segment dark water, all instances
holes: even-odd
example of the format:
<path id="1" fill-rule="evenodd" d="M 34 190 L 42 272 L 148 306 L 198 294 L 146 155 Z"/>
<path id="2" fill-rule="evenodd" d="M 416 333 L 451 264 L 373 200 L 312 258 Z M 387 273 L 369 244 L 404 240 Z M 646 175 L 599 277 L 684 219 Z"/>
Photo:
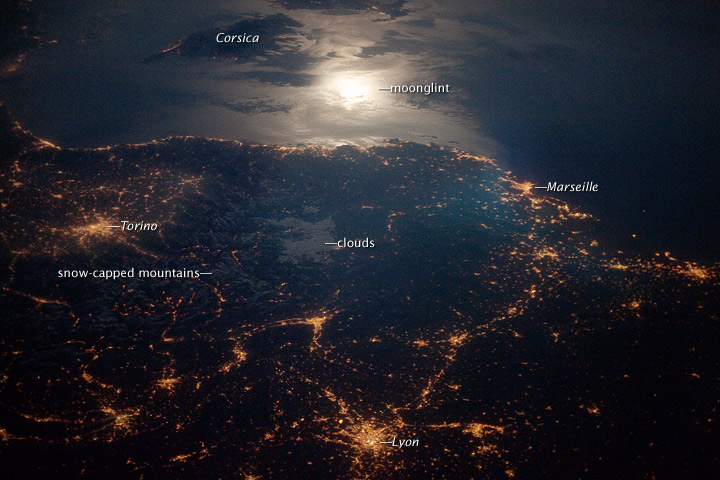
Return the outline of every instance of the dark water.
<path id="1" fill-rule="evenodd" d="M 562 199 L 581 206 L 601 219 L 623 249 L 666 251 L 689 260 L 716 261 L 720 252 L 717 179 L 720 175 L 720 10 L 715 2 L 582 2 L 484 2 L 480 5 L 448 4 L 441 7 L 421 2 L 406 5 L 405 13 L 392 19 L 369 16 L 345 9 L 332 16 L 294 1 L 286 14 L 299 20 L 313 42 L 333 38 L 333 50 L 344 41 L 358 50 L 316 58 L 291 55 L 277 57 L 274 75 L 291 83 L 301 74 L 305 85 L 291 89 L 264 81 L 217 82 L 217 75 L 228 74 L 228 64 L 203 59 L 144 64 L 140 60 L 195 32 L 236 21 L 244 14 L 280 12 L 268 3 L 154 4 L 109 1 L 97 4 L 42 2 L 32 6 L 44 40 L 59 40 L 29 54 L 19 75 L 6 75 L 0 84 L 0 97 L 27 128 L 58 144 L 76 147 L 147 141 L 173 133 L 286 144 L 329 141 L 365 142 L 393 137 L 415 140 L 419 132 L 432 137 L 439 129 L 454 130 L 436 104 L 411 110 L 395 109 L 357 120 L 351 110 L 347 120 L 336 105 L 322 106 L 311 84 L 321 82 L 327 71 L 348 68 L 382 72 L 388 57 L 401 64 L 405 60 L 420 66 L 406 69 L 413 80 L 423 74 L 447 77 L 460 96 L 448 101 L 467 131 L 455 130 L 458 144 L 477 153 L 495 155 L 507 169 L 534 183 L 594 181 L 601 186 L 596 194 L 564 194 Z M 248 100 L 281 112 L 261 116 L 216 105 L 248 105 Z M 330 113 L 329 120 L 312 123 L 321 111 Z M 371 30 L 387 23 L 386 30 Z M 444 144 L 451 136 L 435 140 Z"/>
<path id="2" fill-rule="evenodd" d="M 393 3 L 387 19 L 364 11 L 370 4 L 355 0 L 330 13 L 299 1 L 280 1 L 303 27 L 303 41 L 263 62 L 216 62 L 188 46 L 188 56 L 141 62 L 183 37 L 240 21 L 243 13 L 276 13 L 281 9 L 266 3 L 77 2 L 33 2 L 42 44 L 0 80 L 0 99 L 35 134 L 64 146 L 83 147 L 147 141 L 174 133 L 286 144 L 325 137 L 329 143 L 413 136 L 498 156 L 501 166 L 448 149 L 399 141 L 371 148 L 304 149 L 187 138 L 93 150 L 50 147 L 14 125 L 0 108 L 0 312 L 0 471 L 9 478 L 668 478 L 713 479 L 718 469 L 720 267 L 684 263 L 685 259 L 717 261 L 719 142 L 718 7 L 710 2 L 571 2 Z M 372 81 L 447 78 L 459 95 L 414 103 L 371 95 L 358 105 L 343 96 L 343 72 L 365 71 Z M 56 270 L 83 269 L 212 269 L 205 279 L 57 279 Z M 558 194 L 562 201 L 530 195 L 506 176 L 509 168 L 520 181 L 597 182 L 598 194 Z M 118 217 L 158 221 L 159 231 L 108 233 L 107 222 Z M 343 237 L 375 239 L 377 249 L 336 249 L 325 244 Z M 395 437 L 420 439 L 422 448 L 398 451 L 379 445 Z M 578 213 L 577 204 L 603 221 L 597 223 Z"/>
<path id="3" fill-rule="evenodd" d="M 720 82 L 720 17 L 716 2 L 635 2 L 631 5 L 612 2 L 593 2 L 577 5 L 566 2 L 552 2 L 544 8 L 522 7 L 506 9 L 508 17 L 530 24 L 551 35 L 556 42 L 523 50 L 497 46 L 488 58 L 478 59 L 473 93 L 474 107 L 481 118 L 486 119 L 489 134 L 507 149 L 502 157 L 513 170 L 537 183 L 558 179 L 593 180 L 601 185 L 598 195 L 577 195 L 575 199 L 604 220 L 613 223 L 625 240 L 635 233 L 639 244 L 646 243 L 652 248 L 670 250 L 692 258 L 717 260 L 719 223 L 716 207 L 720 197 L 715 184 L 720 175 L 720 97 L 717 87 Z"/>

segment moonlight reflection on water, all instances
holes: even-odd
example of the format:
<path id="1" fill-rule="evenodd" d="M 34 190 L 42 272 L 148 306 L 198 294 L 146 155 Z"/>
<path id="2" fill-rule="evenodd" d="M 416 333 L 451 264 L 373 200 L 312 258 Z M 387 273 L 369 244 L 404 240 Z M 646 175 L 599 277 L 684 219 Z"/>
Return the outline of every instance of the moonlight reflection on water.
<path id="1" fill-rule="evenodd" d="M 632 2 L 513 2 L 314 0 L 163 2 L 100 0 L 93 2 L 23 2 L 0 23 L 0 97 L 22 121 L 0 108 L 0 469 L 9 478 L 178 478 L 311 479 L 714 478 L 720 464 L 717 448 L 720 388 L 720 265 L 690 257 L 693 241 L 709 258 L 717 257 L 717 164 L 720 94 L 716 87 L 717 21 L 704 2 Z M 390 86 L 448 85 L 449 93 L 390 93 Z M 599 185 L 594 192 L 542 192 L 547 183 Z M 654 229 L 675 234 L 679 243 L 644 245 Z M 217 43 L 219 32 L 259 39 L 252 43 Z M 619 218 L 627 223 L 613 232 L 607 223 Z"/>

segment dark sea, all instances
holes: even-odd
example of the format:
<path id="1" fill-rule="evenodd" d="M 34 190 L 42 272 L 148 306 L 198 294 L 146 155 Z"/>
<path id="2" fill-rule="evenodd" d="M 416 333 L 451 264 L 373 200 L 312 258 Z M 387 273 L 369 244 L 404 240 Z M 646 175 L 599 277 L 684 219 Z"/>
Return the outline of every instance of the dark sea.
<path id="1" fill-rule="evenodd" d="M 398 17 L 348 9 L 335 11 L 287 9 L 267 2 L 172 2 L 107 1 L 101 2 L 33 2 L 31 7 L 44 45 L 28 53 L 17 71 L 2 73 L 0 98 L 26 128 L 60 146 L 81 147 L 144 142 L 170 135 L 193 135 L 277 144 L 374 144 L 390 138 L 445 144 L 494 157 L 521 179 L 535 184 L 596 182 L 600 186 L 597 194 L 562 193 L 563 200 L 580 205 L 599 219 L 622 250 L 669 252 L 682 259 L 711 262 L 719 260 L 720 194 L 716 184 L 720 174 L 720 9 L 715 1 L 581 2 L 486 2 L 470 6 L 465 2 L 408 2 Z M 253 63 L 236 64 L 211 58 L 170 58 L 150 65 L 141 61 L 195 32 L 226 26 L 249 16 L 284 13 L 301 24 L 297 46 Z M 377 95 L 376 88 L 393 81 L 430 81 L 451 82 L 455 96 L 406 101 Z M 342 89 L 344 71 L 356 76 L 351 89 L 366 88 L 367 103 L 354 104 Z M 325 95 L 339 84 L 340 95 Z"/>

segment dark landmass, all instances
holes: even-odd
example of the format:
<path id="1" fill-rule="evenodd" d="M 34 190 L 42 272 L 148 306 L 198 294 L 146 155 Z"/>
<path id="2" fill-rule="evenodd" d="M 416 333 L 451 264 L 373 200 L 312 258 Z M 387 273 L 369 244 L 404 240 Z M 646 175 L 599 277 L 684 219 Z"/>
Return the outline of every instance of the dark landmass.
<path id="1" fill-rule="evenodd" d="M 230 110 L 248 114 L 271 113 L 276 113 L 280 112 L 287 113 L 292 109 L 292 104 L 285 104 L 266 99 L 255 99 L 239 102 L 221 102 L 219 105 Z"/>
<path id="2" fill-rule="evenodd" d="M 42 44 L 37 14 L 31 10 L 29 1 L 5 1 L 0 3 L 0 19 L 2 19 L 2 29 L 0 29 L 0 68 L 4 70 L 15 69 L 14 65 L 22 61 L 26 52 Z"/>
<path id="3" fill-rule="evenodd" d="M 278 55 L 298 54 L 298 43 L 292 38 L 297 34 L 296 29 L 303 25 L 283 14 L 269 16 L 248 18 L 228 26 L 211 28 L 192 34 L 159 53 L 146 58 L 144 62 L 149 62 L 159 60 L 170 55 L 180 55 L 184 57 L 194 58 L 201 57 L 228 60 L 244 63 L 256 60 L 256 57 L 268 57 Z M 258 35 L 261 39 L 256 43 L 217 43 L 216 36 L 222 32 L 228 35 Z"/>
<path id="4" fill-rule="evenodd" d="M 0 467 L 7 478 L 426 478 L 713 478 L 720 463 L 718 451 L 720 374 L 717 346 L 720 339 L 718 267 L 677 261 L 664 252 L 634 257 L 608 250 L 591 217 L 559 200 L 534 195 L 531 186 L 506 175 L 493 161 L 454 149 L 396 141 L 370 148 L 289 148 L 185 137 L 89 150 L 65 150 L 34 137 L 3 113 L 0 128 L 0 309 Z M 58 279 L 58 269 L 132 269 L 182 268 L 213 272 L 201 279 Z M 156 232 L 122 232 L 106 226 L 122 220 L 158 222 Z M 374 249 L 336 249 L 323 244 L 344 238 L 375 240 Z M 379 443 L 394 438 L 419 439 L 419 447 L 398 449 Z"/>

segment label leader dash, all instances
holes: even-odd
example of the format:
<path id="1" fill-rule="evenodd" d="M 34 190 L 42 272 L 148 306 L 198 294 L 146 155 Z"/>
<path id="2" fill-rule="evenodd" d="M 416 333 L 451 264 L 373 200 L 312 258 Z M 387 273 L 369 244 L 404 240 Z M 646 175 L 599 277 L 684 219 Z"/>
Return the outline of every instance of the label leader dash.
<path id="1" fill-rule="evenodd" d="M 557 182 L 548 182 L 547 186 L 537 186 L 533 188 L 540 189 L 545 189 L 550 192 L 554 191 L 561 192 L 598 192 L 598 184 L 591 181 L 587 181 L 580 184 L 561 184 Z"/>
<path id="2" fill-rule="evenodd" d="M 377 90 L 385 91 L 389 91 L 392 93 L 422 93 L 425 95 L 429 95 L 433 93 L 449 93 L 450 87 L 448 83 L 444 85 L 433 82 L 431 84 L 423 85 L 392 85 L 389 87 L 380 88 Z"/>

